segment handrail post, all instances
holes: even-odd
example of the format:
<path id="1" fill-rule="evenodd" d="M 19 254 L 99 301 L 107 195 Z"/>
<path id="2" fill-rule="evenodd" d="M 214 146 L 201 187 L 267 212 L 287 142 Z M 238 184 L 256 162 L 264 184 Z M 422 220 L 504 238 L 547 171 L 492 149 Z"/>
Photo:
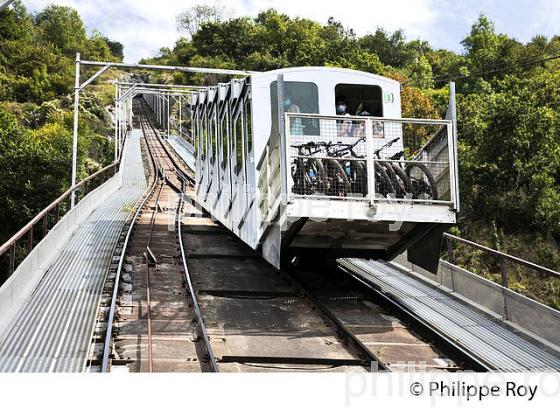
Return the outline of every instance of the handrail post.
<path id="1" fill-rule="evenodd" d="M 33 248 L 33 227 L 34 229 L 33 225 L 28 232 L 28 252 L 31 252 Z"/>
<path id="2" fill-rule="evenodd" d="M 447 251 L 448 255 L 448 261 L 451 265 L 455 265 L 455 257 L 453 247 L 452 239 L 448 236 L 446 238 Z M 452 290 L 455 292 L 456 291 L 454 275 L 454 266 L 450 266 L 450 273 Z M 442 282 L 443 280 L 443 274 L 441 280 Z"/>
<path id="3" fill-rule="evenodd" d="M 502 287 L 503 305 L 503 315 L 504 319 L 509 320 L 509 315 L 507 303 L 507 291 L 509 288 L 509 281 L 505 258 L 500 257 L 500 261 L 501 283 Z"/>
<path id="4" fill-rule="evenodd" d="M 452 239 L 448 236 L 446 237 L 447 249 L 448 259 L 449 263 L 454 265 L 455 263 L 455 257 L 453 248 Z"/>
<path id="5" fill-rule="evenodd" d="M 47 235 L 48 231 L 48 212 L 44 214 L 43 221 L 43 238 Z"/>
<path id="6" fill-rule="evenodd" d="M 365 122 L 366 148 L 366 164 L 367 186 L 367 194 L 369 197 L 369 202 L 370 210 L 373 211 L 375 206 L 376 195 L 375 188 L 375 159 L 373 155 L 374 150 L 373 129 L 373 123 L 371 119 L 367 119 Z"/>
<path id="7" fill-rule="evenodd" d="M 15 240 L 10 248 L 9 267 L 9 275 L 13 274 L 13 273 L 15 269 L 15 256 L 17 240 L 16 242 Z"/>

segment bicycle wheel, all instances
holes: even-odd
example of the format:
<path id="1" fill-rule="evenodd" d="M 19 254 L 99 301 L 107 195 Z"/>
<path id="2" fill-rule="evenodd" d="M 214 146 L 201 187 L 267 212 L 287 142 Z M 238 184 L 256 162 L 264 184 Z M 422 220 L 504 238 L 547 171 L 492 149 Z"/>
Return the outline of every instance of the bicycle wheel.
<path id="1" fill-rule="evenodd" d="M 413 185 L 413 198 L 424 199 L 420 197 L 426 195 L 427 199 L 438 200 L 438 190 L 434 178 L 426 166 L 421 163 L 409 163 L 404 170 L 410 179 Z M 421 176 L 418 178 L 412 175 L 416 172 L 419 172 Z M 425 182 L 424 177 L 429 182 Z"/>
<path id="2" fill-rule="evenodd" d="M 303 159 L 299 158 L 294 161 L 292 174 L 292 178 L 294 183 L 292 188 L 292 192 L 299 195 L 305 195 L 307 190 L 306 172 L 304 167 L 304 163 Z"/>
<path id="3" fill-rule="evenodd" d="M 353 161 L 354 190 L 355 192 L 364 195 L 362 196 L 367 196 L 368 191 L 367 174 L 367 169 L 366 165 L 364 161 Z"/>
<path id="4" fill-rule="evenodd" d="M 409 177 L 400 165 L 392 162 L 391 165 L 393 170 L 398 178 L 402 182 L 398 185 L 401 186 L 403 191 L 402 194 L 403 199 L 408 194 L 413 194 L 413 185 Z"/>
<path id="5" fill-rule="evenodd" d="M 332 159 L 327 159 L 326 161 L 329 178 L 331 179 L 331 185 L 329 188 L 329 194 L 335 196 L 346 196 L 350 189 L 351 185 L 347 175 L 339 161 Z"/>
<path id="6" fill-rule="evenodd" d="M 313 184 L 315 193 L 327 194 L 328 186 L 328 182 L 327 173 L 321 159 L 315 158 L 309 158 L 306 167 L 306 171 L 308 175 L 314 174 L 315 177 L 312 183 Z"/>
<path id="7" fill-rule="evenodd" d="M 400 198 L 404 197 L 403 193 L 404 189 L 402 188 L 396 173 L 395 172 L 390 162 L 380 161 L 381 166 L 384 168 L 391 182 L 394 191 L 395 197 Z"/>
<path id="8" fill-rule="evenodd" d="M 376 178 L 375 182 L 376 188 L 376 193 L 381 195 L 381 196 L 385 197 L 390 194 L 395 194 L 395 190 L 392 184 L 391 180 L 384 167 L 377 161 L 376 161 L 374 166 L 376 174 Z"/>

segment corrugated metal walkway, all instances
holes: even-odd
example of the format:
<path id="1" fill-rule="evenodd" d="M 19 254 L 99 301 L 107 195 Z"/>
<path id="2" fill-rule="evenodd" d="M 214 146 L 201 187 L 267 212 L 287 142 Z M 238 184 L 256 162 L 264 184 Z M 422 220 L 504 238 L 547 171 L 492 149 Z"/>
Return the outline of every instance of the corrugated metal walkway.
<path id="1" fill-rule="evenodd" d="M 121 167 L 122 187 L 96 209 L 76 231 L 48 270 L 2 338 L 0 346 L 0 372 L 76 372 L 84 369 L 99 297 L 115 246 L 127 215 L 146 187 L 140 144 L 141 131 L 135 129 L 127 141 Z"/>
<path id="2" fill-rule="evenodd" d="M 543 350 L 486 315 L 459 301 L 443 290 L 439 290 L 410 276 L 388 263 L 380 261 L 369 261 L 354 259 L 342 259 L 339 264 L 387 293 L 407 309 L 423 319 L 467 350 L 472 352 L 496 370 L 507 372 L 532 371 L 560 371 L 560 359 Z"/>
<path id="3" fill-rule="evenodd" d="M 168 140 L 169 143 L 176 152 L 191 169 L 194 170 L 196 169 L 194 153 L 185 143 L 181 138 L 175 136 L 171 136 Z"/>

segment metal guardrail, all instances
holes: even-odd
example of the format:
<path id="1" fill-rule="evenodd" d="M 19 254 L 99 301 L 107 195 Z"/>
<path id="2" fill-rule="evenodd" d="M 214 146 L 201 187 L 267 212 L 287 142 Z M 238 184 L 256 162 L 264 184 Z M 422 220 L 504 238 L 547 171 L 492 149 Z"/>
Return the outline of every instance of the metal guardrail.
<path id="1" fill-rule="evenodd" d="M 509 261 L 530 269 L 536 272 L 540 273 L 560 279 L 560 272 L 555 271 L 553 270 L 519 258 L 496 250 L 474 242 L 446 233 L 444 235 L 446 239 L 447 243 L 448 258 L 450 263 L 455 264 L 455 259 L 452 242 L 457 242 L 475 248 L 504 261 Z M 507 278 L 507 271 L 505 274 Z M 507 279 L 504 281 L 507 283 Z"/>
<path id="2" fill-rule="evenodd" d="M 179 134 L 178 136 L 193 147 L 195 146 L 195 144 L 194 139 L 190 133 L 184 131 L 177 133 Z"/>
<path id="3" fill-rule="evenodd" d="M 47 235 L 49 231 L 70 209 L 70 204 L 71 194 L 75 192 L 76 204 L 89 193 L 111 177 L 115 175 L 118 170 L 120 159 L 89 176 L 70 188 L 40 212 L 27 224 L 2 245 L 0 247 L 0 258 L 9 251 L 9 255 L 6 279 L 13 274 L 23 259 L 17 261 L 18 242 L 27 235 L 27 247 L 23 251 L 26 257 L 42 239 Z M 42 224 L 39 241 L 35 236 L 35 225 Z"/>
<path id="4" fill-rule="evenodd" d="M 292 169 L 288 176 L 287 191 L 291 197 L 309 197 L 328 199 L 363 199 L 372 202 L 379 200 L 407 201 L 422 203 L 438 203 L 456 206 L 456 187 L 454 139 L 452 122 L 445 120 L 411 119 L 395 119 L 376 117 L 344 116 L 332 116 L 312 114 L 286 113 L 285 129 L 286 141 L 286 166 Z"/>
<path id="5" fill-rule="evenodd" d="M 510 290 L 510 269 L 508 269 L 507 262 L 510 262 L 522 267 L 529 269 L 534 272 L 560 280 L 560 272 L 550 269 L 517 257 L 459 237 L 455 236 L 451 234 L 445 233 L 444 237 L 446 241 L 447 259 L 450 264 L 457 266 L 457 260 L 453 246 L 454 242 L 479 250 L 486 254 L 496 258 L 499 264 L 500 284 L 502 288 Z M 508 320 L 510 315 L 507 302 L 507 297 L 504 291 L 503 298 L 503 316 Z M 468 271 L 480 277 L 485 277 L 480 273 L 474 272 L 469 268 Z M 544 303 L 542 299 L 539 303 Z M 453 276 L 450 277 L 453 281 Z"/>

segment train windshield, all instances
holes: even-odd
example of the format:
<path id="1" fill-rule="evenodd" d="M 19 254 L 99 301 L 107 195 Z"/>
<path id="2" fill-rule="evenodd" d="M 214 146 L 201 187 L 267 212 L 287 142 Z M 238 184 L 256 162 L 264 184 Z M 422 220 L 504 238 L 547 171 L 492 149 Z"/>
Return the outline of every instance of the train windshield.
<path id="1" fill-rule="evenodd" d="M 364 115 L 380 117 L 383 117 L 382 96 L 382 89 L 378 86 L 370 85 L 348 84 L 338 84 L 335 88 L 335 103 L 337 107 L 341 106 L 345 106 L 346 109 L 345 114 L 356 115 Z"/>
<path id="2" fill-rule="evenodd" d="M 318 88 L 316 84 L 311 82 L 306 82 L 284 81 L 284 108 L 285 112 L 299 113 L 318 114 L 319 112 Z M 297 119 L 291 122 L 291 135 L 319 135 L 319 124 L 317 119 Z M 274 133 L 274 127 L 277 127 L 278 120 L 277 99 L 277 82 L 275 81 L 270 84 L 272 124 Z"/>

